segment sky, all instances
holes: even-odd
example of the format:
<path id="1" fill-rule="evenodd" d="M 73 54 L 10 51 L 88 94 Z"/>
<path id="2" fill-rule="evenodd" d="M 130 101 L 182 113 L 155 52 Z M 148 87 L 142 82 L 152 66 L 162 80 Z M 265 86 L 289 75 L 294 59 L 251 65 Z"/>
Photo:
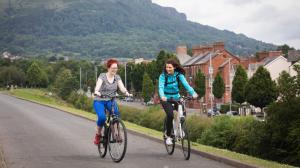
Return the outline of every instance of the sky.
<path id="1" fill-rule="evenodd" d="M 300 0 L 205 0 L 152 0 L 152 2 L 163 6 L 174 7 L 178 12 L 185 13 L 188 20 L 211 26 L 223 30 L 224 29 L 244 34 L 249 37 L 266 42 L 278 45 L 286 44 L 300 50 Z"/>

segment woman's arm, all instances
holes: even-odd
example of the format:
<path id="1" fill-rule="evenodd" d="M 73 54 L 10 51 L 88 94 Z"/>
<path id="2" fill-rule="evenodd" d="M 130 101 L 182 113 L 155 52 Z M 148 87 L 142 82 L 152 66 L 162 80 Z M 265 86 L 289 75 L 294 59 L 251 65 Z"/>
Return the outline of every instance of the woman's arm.
<path id="1" fill-rule="evenodd" d="M 101 93 L 99 91 L 101 87 L 103 82 L 101 78 L 98 78 L 95 88 L 94 92 L 96 95 L 101 96 Z"/>
<path id="2" fill-rule="evenodd" d="M 180 80 L 184 87 L 189 93 L 189 94 L 193 96 L 197 94 L 194 90 L 188 83 L 184 75 L 182 74 L 179 75 L 179 80 Z"/>
<path id="3" fill-rule="evenodd" d="M 164 93 L 165 78 L 165 75 L 163 74 L 161 74 L 159 78 L 159 85 L 158 92 L 159 90 L 159 95 L 161 99 L 166 97 Z"/>
<path id="4" fill-rule="evenodd" d="M 125 87 L 122 81 L 123 80 L 118 80 L 118 87 L 123 94 L 128 95 L 129 95 L 129 93 Z"/>

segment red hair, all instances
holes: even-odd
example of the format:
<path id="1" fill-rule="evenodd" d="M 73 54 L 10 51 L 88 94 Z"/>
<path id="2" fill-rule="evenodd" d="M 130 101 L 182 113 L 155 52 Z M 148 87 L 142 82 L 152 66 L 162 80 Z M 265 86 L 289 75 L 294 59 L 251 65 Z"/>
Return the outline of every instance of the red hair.
<path id="1" fill-rule="evenodd" d="M 106 67 L 109 68 L 110 68 L 112 64 L 118 64 L 118 61 L 114 59 L 109 59 L 106 64 Z"/>

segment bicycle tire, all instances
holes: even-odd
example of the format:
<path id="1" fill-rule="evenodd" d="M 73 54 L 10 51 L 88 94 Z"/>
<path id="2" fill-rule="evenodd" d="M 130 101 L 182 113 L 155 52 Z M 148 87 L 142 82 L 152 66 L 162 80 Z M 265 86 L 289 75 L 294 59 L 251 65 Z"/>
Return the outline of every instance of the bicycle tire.
<path id="1" fill-rule="evenodd" d="M 104 132 L 104 136 L 102 137 L 100 142 L 98 146 L 98 149 L 100 157 L 103 158 L 106 156 L 107 150 L 108 134 L 108 128 L 106 124 L 103 126 Z"/>
<path id="2" fill-rule="evenodd" d="M 127 131 L 125 125 L 121 119 L 117 119 L 118 128 L 119 132 L 121 135 L 121 140 L 116 140 L 112 135 L 112 126 L 110 126 L 108 140 L 109 144 L 108 142 L 109 152 L 111 157 L 114 162 L 118 163 L 122 161 L 125 156 L 127 148 Z M 118 148 L 118 144 L 122 148 L 121 151 L 117 151 L 116 148 Z M 119 154 L 117 155 L 116 156 L 114 152 L 118 152 Z M 118 138 L 120 138 L 119 136 Z M 121 145 L 122 143 L 122 146 Z"/>
<path id="3" fill-rule="evenodd" d="M 174 152 L 175 147 L 175 143 L 174 136 L 173 136 L 172 140 L 173 138 L 172 142 L 174 143 L 171 145 L 167 145 L 166 142 L 166 119 L 167 121 L 166 117 L 164 121 L 163 135 L 163 139 L 167 153 L 170 155 L 172 155 Z M 172 127 L 171 136 L 175 134 L 172 132 L 174 131 Z"/>
<path id="4" fill-rule="evenodd" d="M 184 120 L 181 124 L 181 125 L 184 135 L 182 139 L 181 137 L 181 141 L 182 149 L 185 160 L 189 160 L 190 159 L 190 155 L 191 151 L 190 142 L 188 130 L 186 126 L 186 124 Z"/>

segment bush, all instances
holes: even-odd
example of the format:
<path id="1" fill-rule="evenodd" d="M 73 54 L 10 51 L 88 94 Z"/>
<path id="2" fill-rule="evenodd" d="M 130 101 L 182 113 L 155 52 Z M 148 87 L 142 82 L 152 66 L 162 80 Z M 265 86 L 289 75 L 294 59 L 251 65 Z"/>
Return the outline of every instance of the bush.
<path id="1" fill-rule="evenodd" d="M 122 119 L 123 120 L 131 122 L 139 125 L 140 124 L 141 116 L 143 112 L 143 110 L 141 110 L 137 109 L 124 106 L 119 106 L 120 111 L 120 115 Z"/>
<path id="2" fill-rule="evenodd" d="M 74 91 L 73 91 L 67 99 L 67 101 L 75 106 L 75 108 L 84 110 L 89 112 L 93 112 L 94 114 L 93 103 L 93 99 L 89 98 L 85 95 L 83 95 L 79 94 Z"/>
<path id="3" fill-rule="evenodd" d="M 163 125 L 165 117 L 165 114 L 160 107 L 161 106 L 153 106 L 149 108 L 148 109 L 148 110 L 142 114 L 140 124 L 145 127 L 151 128 L 156 130 L 161 131 L 163 130 Z"/>
<path id="4" fill-rule="evenodd" d="M 264 141 L 268 138 L 264 138 L 267 136 L 265 123 L 254 119 L 253 117 L 242 117 L 235 120 L 234 119 L 235 131 L 237 136 L 233 144 L 232 150 L 237 152 L 246 154 L 254 156 L 258 156 L 261 152 L 264 147 Z"/>
<path id="5" fill-rule="evenodd" d="M 212 119 L 205 116 L 197 116 L 193 115 L 193 116 L 188 117 L 186 121 L 187 123 L 187 127 L 189 131 L 189 136 L 191 140 L 192 141 L 197 142 L 197 140 L 200 140 L 202 133 L 213 124 L 213 120 Z"/>
<path id="6" fill-rule="evenodd" d="M 203 132 L 200 140 L 197 141 L 204 144 L 212 146 L 225 149 L 232 149 L 233 143 L 235 140 L 236 136 L 237 136 L 235 131 L 234 130 L 234 124 L 229 116 L 219 116 L 214 119 L 214 124 Z"/>

